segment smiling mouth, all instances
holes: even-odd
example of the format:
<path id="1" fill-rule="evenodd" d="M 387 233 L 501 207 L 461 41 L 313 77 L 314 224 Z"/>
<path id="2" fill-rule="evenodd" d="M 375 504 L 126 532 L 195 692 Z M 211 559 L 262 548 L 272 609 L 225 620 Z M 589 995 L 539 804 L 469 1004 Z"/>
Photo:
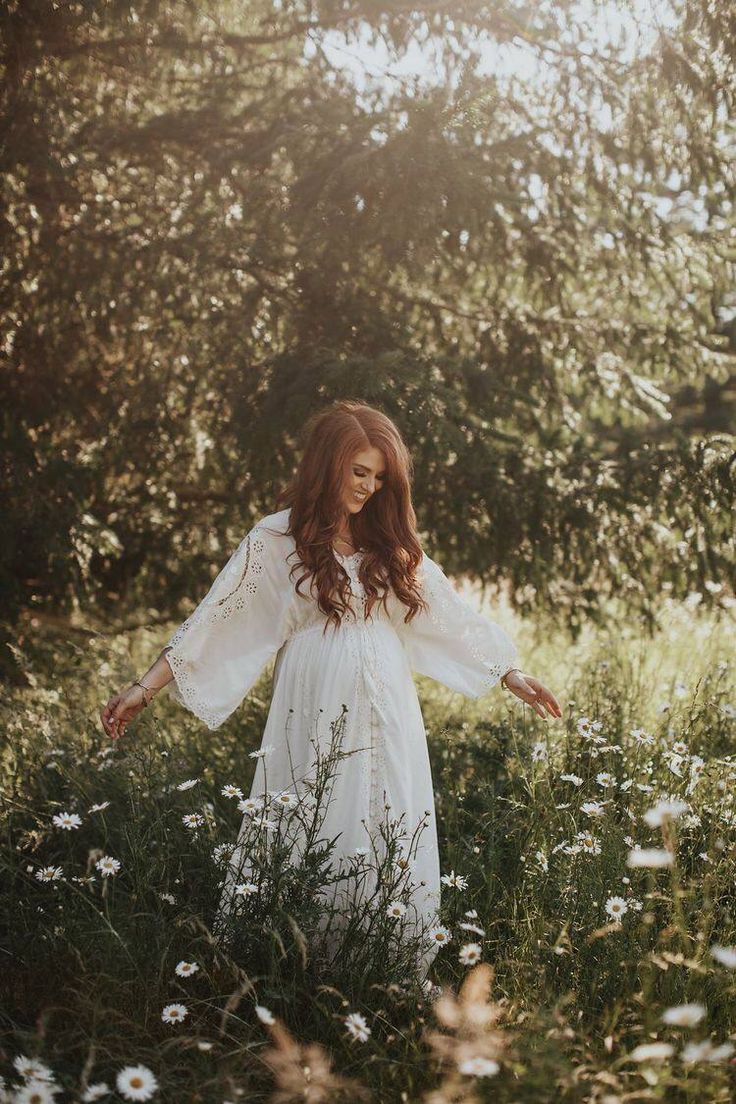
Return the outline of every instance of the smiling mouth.
<path id="1" fill-rule="evenodd" d="M 361 501 L 365 501 L 367 499 L 368 495 L 366 494 L 362 494 L 355 492 L 354 493 L 355 497 Z"/>

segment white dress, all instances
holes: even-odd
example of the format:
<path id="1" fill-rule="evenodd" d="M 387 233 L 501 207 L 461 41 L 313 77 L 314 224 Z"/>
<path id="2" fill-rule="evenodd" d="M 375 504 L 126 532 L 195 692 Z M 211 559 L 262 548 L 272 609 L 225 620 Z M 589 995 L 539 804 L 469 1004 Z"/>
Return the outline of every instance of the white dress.
<path id="1" fill-rule="evenodd" d="M 289 568 L 297 561 L 294 538 L 286 533 L 290 510 L 286 509 L 260 519 L 235 550 L 196 609 L 169 639 L 167 657 L 174 676 L 169 693 L 213 730 L 221 725 L 243 700 L 274 655 L 273 693 L 261 747 L 274 749 L 264 758 L 258 758 L 250 798 L 286 791 L 299 793 L 299 780 L 308 776 L 315 760 L 315 744 L 324 751 L 330 743 L 330 725 L 341 716 L 342 750 L 355 753 L 340 760 L 321 834 L 326 840 L 338 836 L 333 858 L 338 861 L 371 846 L 370 832 L 376 840 L 378 823 L 400 816 L 409 842 L 423 820 L 411 857 L 412 903 L 424 926 L 439 922 L 440 872 L 432 777 L 425 729 L 412 672 L 427 675 L 470 698 L 481 698 L 517 661 L 517 648 L 505 630 L 469 605 L 435 562 L 424 553 L 418 576 L 430 612 L 421 611 L 408 625 L 402 620 L 407 608 L 390 591 L 387 610 L 377 603 L 366 621 L 363 609 L 364 592 L 359 576 L 360 552 L 347 556 L 334 553 L 348 574 L 355 612 L 322 634 L 326 617 L 309 594 L 309 578 L 301 584 L 302 596 L 293 587 L 304 568 L 289 578 Z M 226 876 L 219 915 L 231 905 L 234 874 Z M 438 948 L 430 944 L 422 962 L 426 972 Z M 236 850 L 229 870 L 236 870 L 244 857 Z M 240 831 L 245 831 L 250 813 L 245 813 Z"/>

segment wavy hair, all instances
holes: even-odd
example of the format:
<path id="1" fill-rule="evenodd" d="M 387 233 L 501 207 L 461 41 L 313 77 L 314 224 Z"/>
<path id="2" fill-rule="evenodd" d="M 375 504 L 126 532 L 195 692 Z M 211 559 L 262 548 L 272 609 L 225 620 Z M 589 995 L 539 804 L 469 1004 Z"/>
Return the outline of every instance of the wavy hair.
<path id="1" fill-rule="evenodd" d="M 411 498 L 412 459 L 397 427 L 389 417 L 372 406 L 354 400 L 339 400 L 312 415 L 304 427 L 305 441 L 301 460 L 288 486 L 278 496 L 278 508 L 291 507 L 289 530 L 295 541 L 298 560 L 291 568 L 291 575 L 301 567 L 306 569 L 295 585 L 301 595 L 300 584 L 311 577 L 310 589 L 315 589 L 319 608 L 327 615 L 325 627 L 332 622 L 338 627 L 350 606 L 348 573 L 332 552 L 343 506 L 340 497 L 351 479 L 353 455 L 369 446 L 381 450 L 385 459 L 384 484 L 367 499 L 362 510 L 348 517 L 353 544 L 364 552 L 358 573 L 366 594 L 365 617 L 369 617 L 376 602 L 385 604 L 389 588 L 407 609 L 403 621 L 410 622 L 421 609 L 427 609 L 416 579 L 416 570 L 423 557 L 416 531 L 416 517 Z"/>

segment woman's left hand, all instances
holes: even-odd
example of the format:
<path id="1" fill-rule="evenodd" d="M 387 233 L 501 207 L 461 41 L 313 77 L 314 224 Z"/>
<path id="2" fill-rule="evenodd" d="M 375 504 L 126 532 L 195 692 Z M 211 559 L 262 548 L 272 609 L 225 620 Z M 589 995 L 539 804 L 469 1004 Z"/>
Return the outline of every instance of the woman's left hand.
<path id="1" fill-rule="evenodd" d="M 547 719 L 547 713 L 556 717 L 562 717 L 562 711 L 559 703 L 553 693 L 537 679 L 518 670 L 512 670 L 505 679 L 505 686 L 524 702 L 530 705 L 543 719 Z"/>

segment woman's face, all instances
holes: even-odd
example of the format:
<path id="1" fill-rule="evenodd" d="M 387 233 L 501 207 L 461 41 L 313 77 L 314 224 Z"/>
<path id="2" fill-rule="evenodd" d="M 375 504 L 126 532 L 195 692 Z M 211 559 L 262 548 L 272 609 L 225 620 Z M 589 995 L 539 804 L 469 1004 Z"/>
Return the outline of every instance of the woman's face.
<path id="1" fill-rule="evenodd" d="M 347 482 L 343 492 L 343 503 L 349 515 L 357 513 L 363 508 L 366 501 L 384 485 L 385 475 L 385 464 L 383 452 L 373 447 L 354 453 L 351 463 Z"/>

